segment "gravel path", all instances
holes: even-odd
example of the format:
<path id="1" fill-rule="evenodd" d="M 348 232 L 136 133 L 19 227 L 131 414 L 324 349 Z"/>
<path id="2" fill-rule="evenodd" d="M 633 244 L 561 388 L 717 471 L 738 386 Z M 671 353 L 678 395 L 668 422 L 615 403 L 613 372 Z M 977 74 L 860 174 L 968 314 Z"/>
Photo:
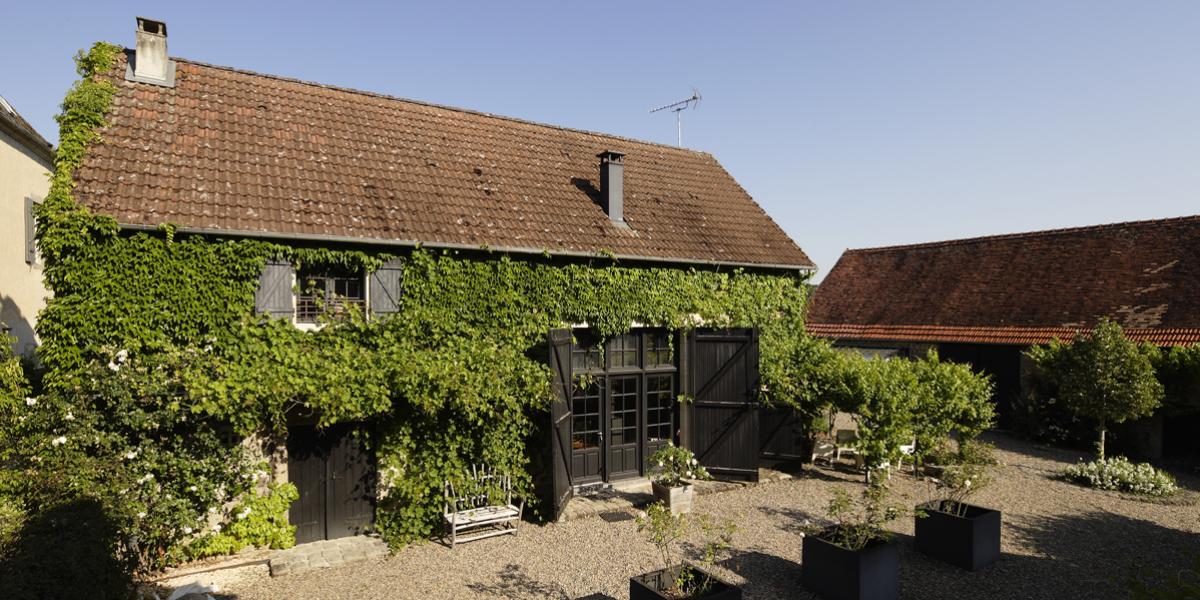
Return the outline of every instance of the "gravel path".
<path id="1" fill-rule="evenodd" d="M 1121 582 L 1136 561 L 1172 570 L 1189 565 L 1200 552 L 1200 512 L 1195 503 L 1200 484 L 1196 477 L 1183 477 L 1184 501 L 1156 503 L 1075 486 L 1049 478 L 1056 469 L 1077 459 L 1076 453 L 1039 448 L 1004 437 L 993 437 L 1002 465 L 995 470 L 995 482 L 972 501 L 1004 511 L 1002 560 L 974 574 L 929 560 L 912 549 L 912 519 L 894 523 L 902 555 L 902 594 L 905 599 L 1010 598 L 1123 598 Z M 596 517 L 544 526 L 524 525 L 520 534 L 466 544 L 453 551 L 433 542 L 410 547 L 389 558 L 293 576 L 249 578 L 226 590 L 228 597 L 243 600 L 295 598 L 396 599 L 414 598 L 424 600 L 477 598 L 626 600 L 629 576 L 656 569 L 654 549 L 637 534 L 633 520 L 611 523 Z M 721 575 L 744 586 L 745 599 L 813 598 L 800 587 L 800 538 L 795 534 L 803 520 L 820 514 L 836 486 L 856 492 L 862 488 L 859 476 L 817 469 L 797 479 L 696 498 L 696 511 L 733 518 L 739 525 L 733 556 L 722 563 Z M 909 476 L 894 476 L 893 489 L 914 504 L 927 499 L 925 485 Z"/>

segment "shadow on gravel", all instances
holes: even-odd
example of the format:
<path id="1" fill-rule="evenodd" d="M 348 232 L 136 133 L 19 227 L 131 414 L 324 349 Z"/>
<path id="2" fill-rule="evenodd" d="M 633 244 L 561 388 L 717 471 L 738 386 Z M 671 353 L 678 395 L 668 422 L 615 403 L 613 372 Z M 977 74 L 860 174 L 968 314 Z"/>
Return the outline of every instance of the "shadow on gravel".
<path id="1" fill-rule="evenodd" d="M 735 550 L 730 557 L 719 562 L 720 566 L 736 573 L 747 581 L 742 587 L 748 596 L 759 598 L 789 598 L 800 585 L 801 567 L 799 563 L 777 556 L 756 551 L 745 551 Z M 799 554 L 799 548 L 797 544 L 797 557 Z"/>
<path id="2" fill-rule="evenodd" d="M 532 578 L 522 570 L 520 566 L 514 563 L 509 563 L 498 575 L 499 581 L 493 582 L 480 582 L 467 584 L 467 588 L 475 592 L 495 597 L 523 600 L 557 599 L 570 600 L 570 596 L 561 585 L 540 582 Z"/>
<path id="3" fill-rule="evenodd" d="M 896 535 L 902 551 L 902 598 L 969 598 L 983 600 L 1017 598 L 1059 598 L 1122 599 L 1130 597 L 1126 585 L 1138 564 L 1160 574 L 1174 573 L 1191 565 L 1200 547 L 1200 535 L 1161 526 L 1155 523 L 1101 512 L 1082 515 L 1021 517 L 1010 521 L 1006 516 L 1003 535 L 1038 554 L 1034 556 L 1003 553 L 999 561 L 975 572 L 969 572 L 934 560 L 915 551 L 911 536 Z"/>
<path id="4" fill-rule="evenodd" d="M 790 508 L 777 508 L 765 506 L 758 508 L 766 516 L 773 517 L 772 521 L 780 529 L 787 532 L 796 534 L 803 533 L 807 526 L 811 524 L 827 522 L 827 520 L 808 512 Z"/>

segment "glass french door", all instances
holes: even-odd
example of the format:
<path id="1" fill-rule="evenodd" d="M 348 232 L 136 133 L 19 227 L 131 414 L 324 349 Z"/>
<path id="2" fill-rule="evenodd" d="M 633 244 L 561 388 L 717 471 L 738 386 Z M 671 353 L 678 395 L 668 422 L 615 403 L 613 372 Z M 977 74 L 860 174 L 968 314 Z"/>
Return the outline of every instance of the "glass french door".
<path id="1" fill-rule="evenodd" d="M 676 433 L 676 370 L 668 332 L 643 330 L 611 337 L 602 353 L 590 332 L 577 330 L 572 348 L 572 375 L 574 382 L 572 395 L 571 476 L 573 484 L 578 485 L 623 479 L 647 473 L 647 460 L 653 453 L 673 440 Z"/>

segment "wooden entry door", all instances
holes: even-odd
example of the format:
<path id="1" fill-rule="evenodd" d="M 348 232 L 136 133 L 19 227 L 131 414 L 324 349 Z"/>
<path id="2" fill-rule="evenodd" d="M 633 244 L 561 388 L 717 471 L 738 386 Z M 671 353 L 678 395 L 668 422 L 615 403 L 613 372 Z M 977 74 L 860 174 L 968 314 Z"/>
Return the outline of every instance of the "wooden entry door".
<path id="1" fill-rule="evenodd" d="M 321 430 L 311 427 L 294 427 L 289 430 L 288 443 L 288 467 L 289 479 L 298 489 L 301 497 L 289 508 L 289 522 L 297 527 L 296 535 L 297 543 L 302 543 L 350 536 L 363 533 L 373 524 L 376 490 L 376 474 L 373 457 L 350 427 L 337 427 Z"/>

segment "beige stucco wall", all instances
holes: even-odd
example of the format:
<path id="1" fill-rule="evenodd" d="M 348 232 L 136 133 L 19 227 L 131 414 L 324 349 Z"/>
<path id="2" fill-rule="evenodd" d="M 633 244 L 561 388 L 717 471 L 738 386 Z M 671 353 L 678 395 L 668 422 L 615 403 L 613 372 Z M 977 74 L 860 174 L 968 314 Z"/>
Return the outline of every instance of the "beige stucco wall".
<path id="1" fill-rule="evenodd" d="M 47 293 L 44 287 L 40 264 L 26 264 L 25 197 L 44 198 L 49 186 L 48 175 L 52 167 L 26 150 L 19 141 L 0 130 L 0 321 L 8 326 L 17 339 L 14 349 L 18 354 L 31 355 L 38 344 L 33 330 L 37 315 L 44 305 Z"/>

